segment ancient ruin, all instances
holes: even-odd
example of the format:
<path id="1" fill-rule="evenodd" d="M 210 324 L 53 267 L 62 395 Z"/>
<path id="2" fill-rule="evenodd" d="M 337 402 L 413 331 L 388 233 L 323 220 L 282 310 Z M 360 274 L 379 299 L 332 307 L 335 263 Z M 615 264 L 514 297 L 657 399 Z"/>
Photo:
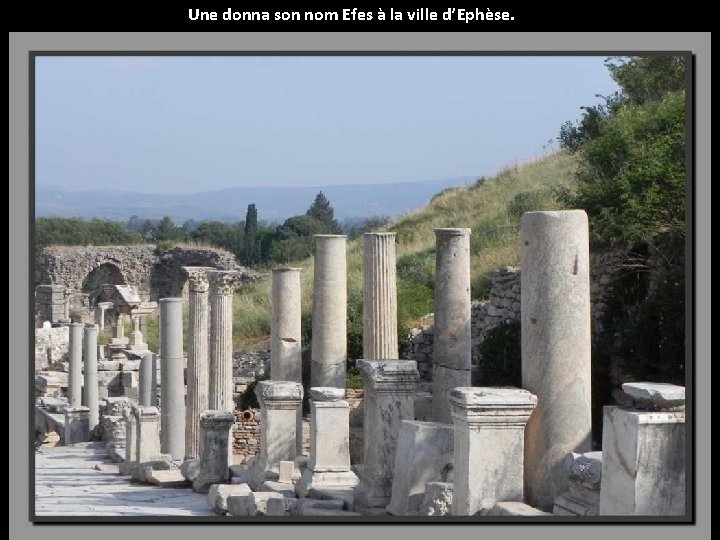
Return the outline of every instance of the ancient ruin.
<path id="1" fill-rule="evenodd" d="M 303 375 L 300 269 L 280 267 L 272 271 L 270 374 L 258 370 L 254 379 L 241 379 L 233 374 L 233 298 L 247 277 L 229 261 L 173 253 L 159 258 L 145 247 L 76 249 L 72 256 L 61 257 L 67 248 L 51 249 L 50 284 L 37 288 L 38 338 L 44 345 L 35 351 L 35 427 L 39 446 L 54 432 L 56 447 L 40 449 L 35 477 L 41 482 L 50 456 L 67 459 L 68 468 L 92 459 L 105 487 L 92 489 L 142 490 L 174 487 L 182 496 L 163 515 L 216 515 L 218 520 L 262 516 L 292 520 L 329 515 L 358 521 L 369 515 L 459 517 L 480 520 L 509 515 L 550 521 L 565 516 L 676 516 L 685 515 L 685 388 L 662 383 L 635 382 L 622 385 L 626 405 L 605 407 L 601 450 L 591 448 L 591 294 L 588 222 L 584 211 L 526 212 L 521 221 L 521 272 L 506 268 L 491 289 L 506 299 L 501 317 L 521 320 L 522 388 L 472 386 L 475 308 L 470 301 L 470 229 L 437 228 L 433 351 L 424 358 L 430 368 L 398 357 L 395 234 L 367 233 L 363 242 L 363 358 L 356 361 L 364 389 L 346 390 L 347 328 L 346 237 L 317 234 L 313 289 L 310 371 Z M 113 260 L 122 283 L 107 284 L 83 314 L 68 305 L 89 270 Z M 164 268 L 175 282 L 168 296 L 154 296 L 152 275 Z M 239 408 L 240 396 L 254 391 L 259 408 Z M 483 309 L 492 326 L 496 307 L 490 302 Z M 54 515 L 43 502 L 35 508 L 39 515 Z M 129 514 L 153 515 L 150 504 Z M 157 330 L 149 331 L 148 321 L 159 316 Z M 76 507 L 67 515 L 82 515 Z"/>

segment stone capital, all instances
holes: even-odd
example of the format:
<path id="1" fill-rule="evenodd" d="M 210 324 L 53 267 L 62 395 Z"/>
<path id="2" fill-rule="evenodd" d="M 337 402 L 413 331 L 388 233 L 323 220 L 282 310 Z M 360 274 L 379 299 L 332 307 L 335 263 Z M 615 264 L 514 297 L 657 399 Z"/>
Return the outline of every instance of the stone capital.
<path id="1" fill-rule="evenodd" d="M 419 378 L 416 361 L 406 360 L 366 360 L 362 359 L 357 361 L 356 365 L 362 376 L 364 384 L 369 388 L 377 392 L 414 392 Z"/>
<path id="2" fill-rule="evenodd" d="M 240 275 L 237 271 L 217 270 L 207 270 L 206 274 L 209 281 L 209 286 L 210 294 L 219 295 L 232 295 L 240 279 Z"/>
<path id="3" fill-rule="evenodd" d="M 345 388 L 325 387 L 312 387 L 310 390 L 311 399 L 316 402 L 330 402 L 343 400 L 345 397 Z"/>
<path id="4" fill-rule="evenodd" d="M 206 410 L 200 414 L 200 426 L 213 429 L 228 429 L 235 423 L 235 417 L 233 413 L 229 411 L 215 410 Z"/>
<path id="5" fill-rule="evenodd" d="M 446 237 L 467 236 L 471 235 L 471 228 L 437 228 L 433 230 L 435 231 L 436 237 Z"/>
<path id="6" fill-rule="evenodd" d="M 525 425 L 537 403 L 537 397 L 526 390 L 515 388 L 472 387 L 460 387 L 451 390 L 449 398 L 452 418 L 468 424 L 481 424 L 488 428 L 520 427 Z"/>
<path id="7" fill-rule="evenodd" d="M 188 279 L 189 292 L 206 293 L 209 289 L 209 282 L 207 272 L 210 268 L 206 267 L 184 266 L 182 268 Z"/>
<path id="8" fill-rule="evenodd" d="M 666 383 L 639 382 L 623 383 L 621 388 L 625 394 L 632 398 L 636 408 L 641 410 L 664 411 L 669 411 L 684 410 L 685 402 L 685 387 Z"/>
<path id="9" fill-rule="evenodd" d="M 298 403 L 302 401 L 303 395 L 303 389 L 300 383 L 288 381 L 259 381 L 256 387 L 255 391 L 259 401 L 270 409 L 287 408 L 292 408 L 296 407 Z"/>
<path id="10" fill-rule="evenodd" d="M 160 412 L 158 408 L 154 406 L 138 406 L 133 409 L 137 422 L 158 421 L 160 417 Z"/>

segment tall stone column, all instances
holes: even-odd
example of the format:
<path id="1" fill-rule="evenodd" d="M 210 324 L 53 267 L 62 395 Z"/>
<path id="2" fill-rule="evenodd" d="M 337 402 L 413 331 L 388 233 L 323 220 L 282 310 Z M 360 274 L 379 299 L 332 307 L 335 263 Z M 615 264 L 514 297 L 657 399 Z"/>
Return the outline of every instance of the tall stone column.
<path id="1" fill-rule="evenodd" d="M 157 406 L 156 388 L 153 386 L 156 382 L 156 374 L 154 374 L 155 362 L 155 354 L 148 352 L 142 356 L 140 363 L 139 379 L 138 402 L 141 406 Z"/>
<path id="2" fill-rule="evenodd" d="M 84 325 L 81 323 L 70 323 L 69 328 L 69 372 L 68 379 L 69 407 L 79 407 L 82 405 L 83 367 L 82 357 L 83 353 L 83 329 Z"/>
<path id="3" fill-rule="evenodd" d="M 526 212 L 521 219 L 521 312 L 522 386 L 538 397 L 538 404 L 527 425 L 525 443 L 525 494 L 529 504 L 546 511 L 552 511 L 554 499 L 568 490 L 568 479 L 564 461 L 569 452 L 583 453 L 591 450 L 591 317 L 589 271 L 589 235 L 587 214 L 581 210 L 549 212 Z"/>
<path id="4" fill-rule="evenodd" d="M 347 332 L 346 235 L 315 235 L 316 248 L 314 270 L 313 304 L 312 317 L 311 380 L 311 387 L 329 387 L 346 388 Z"/>
<path id="5" fill-rule="evenodd" d="M 208 270 L 206 274 L 209 280 L 210 330 L 209 355 L 209 394 L 208 407 L 212 410 L 235 411 L 235 406 L 233 399 L 232 340 L 232 309 L 233 295 L 238 273 L 230 271 Z"/>
<path id="6" fill-rule="evenodd" d="M 397 295 L 395 241 L 396 233 L 384 232 L 364 233 L 363 272 L 363 358 L 370 360 L 399 358 L 397 327 Z"/>
<path id="7" fill-rule="evenodd" d="M 282 381 L 289 381 L 302 383 L 302 351 L 301 328 L 301 270 L 297 268 L 280 268 L 272 270 L 271 313 L 271 349 L 270 370 L 271 380 Z M 297 410 L 296 444 L 298 453 L 302 453 L 302 404 Z"/>
<path id="8" fill-rule="evenodd" d="M 204 410 L 208 410 L 209 372 L 208 346 L 209 342 L 208 331 L 208 298 L 209 284 L 204 267 L 183 267 L 188 277 L 189 293 L 188 348 L 187 376 L 186 419 L 185 460 L 200 458 L 199 452 L 200 430 L 200 416 Z"/>
<path id="9" fill-rule="evenodd" d="M 286 381 L 259 381 L 255 390 L 261 409 L 260 444 L 260 452 L 252 463 L 251 487 L 257 490 L 265 480 L 278 480 L 280 461 L 293 461 L 297 454 L 296 445 L 296 412 L 302 401 L 303 395 L 303 389 L 301 383 Z"/>
<path id="10" fill-rule="evenodd" d="M 433 381 L 432 416 L 434 422 L 451 423 L 449 394 L 452 389 L 458 387 L 469 387 L 471 383 L 471 357 L 472 353 L 471 324 L 470 257 L 470 228 L 440 228 L 435 230 L 436 238 L 436 266 L 434 312 Z"/>
<path id="11" fill-rule="evenodd" d="M 634 405 L 629 407 L 608 406 L 604 408 L 602 452 L 602 481 L 600 485 L 599 516 L 686 516 L 685 405 L 685 388 L 671 384 L 641 383 L 623 383 L 623 391 L 633 399 Z"/>
<path id="12" fill-rule="evenodd" d="M 390 502 L 395 464 L 397 441 L 402 420 L 413 420 L 415 391 L 419 377 L 416 362 L 407 360 L 357 360 L 357 366 L 363 378 L 364 394 L 364 462 L 360 475 L 360 483 L 356 491 L 355 499 L 361 506 L 368 507 L 386 506 Z"/>
<path id="13" fill-rule="evenodd" d="M 170 454 L 173 460 L 182 460 L 185 455 L 185 399 L 183 341 L 183 298 L 162 298 L 160 302 L 160 323 L 162 328 L 161 386 L 162 395 L 161 408 L 161 449 L 163 453 Z"/>
<path id="14" fill-rule="evenodd" d="M 193 489 L 198 492 L 207 492 L 211 485 L 227 482 L 229 476 L 229 468 L 231 464 L 228 460 L 231 445 L 230 432 L 235 420 L 234 414 L 228 411 L 205 410 L 200 417 L 200 434 L 198 474 L 193 483 Z"/>
<path id="15" fill-rule="evenodd" d="M 482 510 L 489 510 L 495 502 L 510 501 L 523 502 L 523 474 L 524 430 L 529 417 L 537 403 L 537 397 L 525 390 L 514 388 L 461 387 L 451 390 L 450 402 L 454 424 L 454 486 L 452 514 L 459 516 L 470 516 Z"/>
<path id="16" fill-rule="evenodd" d="M 84 404 L 89 410 L 89 428 L 91 433 L 99 422 L 99 404 L 97 358 L 97 342 L 98 330 L 96 325 L 92 324 L 87 324 L 84 328 L 83 350 L 84 354 Z"/>
<path id="17" fill-rule="evenodd" d="M 345 389 L 335 388 L 311 388 L 310 458 L 305 471 L 296 486 L 296 490 L 300 496 L 305 496 L 312 489 L 327 491 L 342 491 L 351 492 L 358 483 L 358 478 L 351 470 L 349 448 L 349 405 L 345 399 Z"/>

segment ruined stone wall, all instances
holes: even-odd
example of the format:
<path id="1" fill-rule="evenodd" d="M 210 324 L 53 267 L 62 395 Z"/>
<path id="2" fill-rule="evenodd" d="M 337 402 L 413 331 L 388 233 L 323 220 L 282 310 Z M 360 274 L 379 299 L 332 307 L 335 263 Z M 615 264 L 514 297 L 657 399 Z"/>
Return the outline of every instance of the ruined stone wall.
<path id="1" fill-rule="evenodd" d="M 47 325 L 40 328 L 35 329 L 35 370 L 41 370 L 46 369 L 63 360 L 68 353 L 69 339 L 69 326 L 64 326 L 54 327 Z"/>

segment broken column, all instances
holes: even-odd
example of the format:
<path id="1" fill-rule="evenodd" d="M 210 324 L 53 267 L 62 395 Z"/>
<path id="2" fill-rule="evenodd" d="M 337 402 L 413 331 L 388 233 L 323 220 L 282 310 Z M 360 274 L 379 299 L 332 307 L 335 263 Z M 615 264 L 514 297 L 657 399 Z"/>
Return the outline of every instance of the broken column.
<path id="1" fill-rule="evenodd" d="M 228 459 L 231 447 L 230 432 L 235 420 L 234 414 L 228 411 L 205 410 L 200 416 L 200 434 L 198 474 L 193 483 L 193 489 L 198 492 L 207 492 L 211 485 L 227 482 L 229 476 L 229 468 L 231 464 Z"/>
<path id="2" fill-rule="evenodd" d="M 65 409 L 64 444 L 69 445 L 81 442 L 85 442 L 90 440 L 90 412 L 88 407 L 80 406 L 70 406 Z"/>
<path id="3" fill-rule="evenodd" d="M 551 512 L 554 499 L 568 490 L 568 480 L 563 461 L 570 452 L 584 453 L 591 450 L 591 320 L 589 274 L 589 236 L 587 215 L 581 210 L 546 212 L 526 212 L 521 219 L 521 314 L 522 386 L 538 397 L 538 405 L 527 425 L 525 444 L 525 488 L 528 504 Z"/>
<path id="4" fill-rule="evenodd" d="M 252 462 L 252 476 L 250 484 L 253 489 L 258 489 L 265 480 L 278 480 L 280 461 L 293 461 L 297 454 L 296 443 L 296 412 L 302 401 L 303 393 L 302 385 L 296 382 L 284 381 L 259 381 L 255 390 L 261 410 L 260 443 L 260 452 Z"/>
<path id="5" fill-rule="evenodd" d="M 120 472 L 125 475 L 130 475 L 132 466 L 137 463 L 137 424 L 135 407 L 129 407 L 125 412 L 126 443 L 124 461 L 120 466 Z"/>
<path id="6" fill-rule="evenodd" d="M 347 332 L 346 238 L 344 235 L 315 235 L 316 248 L 314 268 L 311 363 L 311 386 L 345 388 L 346 382 Z"/>
<path id="7" fill-rule="evenodd" d="M 416 362 L 407 360 L 363 360 L 357 360 L 357 366 L 363 378 L 364 394 L 364 461 L 360 474 L 360 483 L 355 493 L 355 501 L 362 506 L 368 507 L 387 506 L 391 497 L 397 442 L 401 420 L 414 420 L 414 401 L 416 385 L 419 378 Z"/>
<path id="8" fill-rule="evenodd" d="M 470 516 L 493 507 L 497 501 L 523 501 L 524 434 L 526 423 L 537 403 L 537 397 L 524 389 L 510 388 L 463 387 L 451 390 L 450 401 L 454 426 L 454 481 L 452 514 L 458 516 Z"/>
<path id="9" fill-rule="evenodd" d="M 271 313 L 271 347 L 270 370 L 271 380 L 297 382 L 302 383 L 302 353 L 301 330 L 301 276 L 299 268 L 279 268 L 272 270 Z M 302 452 L 302 404 L 298 409 L 297 414 L 296 440 L 298 454 Z"/>
<path id="10" fill-rule="evenodd" d="M 432 417 L 435 422 L 451 423 L 449 392 L 455 387 L 467 387 L 471 385 L 471 303 L 470 280 L 470 228 L 439 228 L 435 230 L 436 240 L 436 266 L 434 306 L 433 384 Z"/>
<path id="11" fill-rule="evenodd" d="M 209 390 L 208 407 L 212 410 L 234 411 L 235 407 L 233 399 L 232 338 L 232 307 L 233 295 L 237 276 L 237 272 L 214 270 L 208 270 L 206 274 L 209 280 L 210 330 L 209 353 Z"/>
<path id="12" fill-rule="evenodd" d="M 132 409 L 135 416 L 136 430 L 136 458 L 138 466 L 133 468 L 132 472 L 133 480 L 145 480 L 142 477 L 142 467 L 139 467 L 144 463 L 158 461 L 162 459 L 160 440 L 160 413 L 156 406 L 139 406 Z"/>
<path id="13" fill-rule="evenodd" d="M 189 298 L 187 384 L 186 413 L 185 460 L 199 458 L 200 424 L 200 416 L 204 410 L 208 410 L 209 373 L 208 356 L 208 298 L 209 284 L 206 273 L 206 269 L 202 267 L 182 267 L 188 278 Z"/>
<path id="14" fill-rule="evenodd" d="M 363 359 L 373 360 L 398 358 L 397 302 L 395 239 L 396 233 L 384 232 L 364 233 L 363 272 Z"/>
<path id="15" fill-rule="evenodd" d="M 82 404 L 82 392 L 83 380 L 82 366 L 83 329 L 84 325 L 81 323 L 71 323 L 69 326 L 69 347 L 68 356 L 69 360 L 68 391 L 69 405 L 72 407 L 80 407 Z"/>
<path id="16" fill-rule="evenodd" d="M 629 407 L 605 406 L 603 419 L 602 462 L 602 482 L 600 488 L 599 515 L 604 516 L 632 515 L 637 516 L 680 516 L 686 514 L 685 447 L 686 440 L 685 423 L 685 388 L 668 383 L 623 383 L 623 391 L 633 399 L 634 405 Z"/>
<path id="17" fill-rule="evenodd" d="M 358 483 L 357 477 L 351 470 L 349 448 L 349 405 L 345 398 L 345 389 L 324 387 L 310 389 L 311 399 L 310 408 L 310 458 L 302 477 L 296 486 L 296 490 L 301 497 L 307 496 L 311 489 L 327 491 L 340 491 L 351 492 Z"/>
<path id="18" fill-rule="evenodd" d="M 98 331 L 97 326 L 88 323 L 84 328 L 83 350 L 84 356 L 83 368 L 84 376 L 83 394 L 84 398 L 84 405 L 88 407 L 89 411 L 90 431 L 92 432 L 99 422 L 99 405 L 98 382 L 97 357 L 97 341 Z"/>
<path id="19" fill-rule="evenodd" d="M 599 516 L 599 504 L 601 484 L 602 462 L 602 452 L 596 451 L 582 454 L 572 453 L 567 456 L 565 463 L 568 474 L 569 490 L 554 500 L 553 514 L 560 515 Z"/>
<path id="20" fill-rule="evenodd" d="M 139 378 L 138 403 L 144 406 L 156 406 L 156 389 L 152 387 L 156 377 L 153 373 L 153 371 L 155 364 L 154 354 L 149 352 L 142 356 L 140 363 Z"/>
<path id="21" fill-rule="evenodd" d="M 182 298 L 162 298 L 160 302 L 160 324 L 162 328 L 161 386 L 162 397 L 161 408 L 161 448 L 163 453 L 170 454 L 173 460 L 183 460 L 185 453 L 185 393 L 184 376 Z"/>

